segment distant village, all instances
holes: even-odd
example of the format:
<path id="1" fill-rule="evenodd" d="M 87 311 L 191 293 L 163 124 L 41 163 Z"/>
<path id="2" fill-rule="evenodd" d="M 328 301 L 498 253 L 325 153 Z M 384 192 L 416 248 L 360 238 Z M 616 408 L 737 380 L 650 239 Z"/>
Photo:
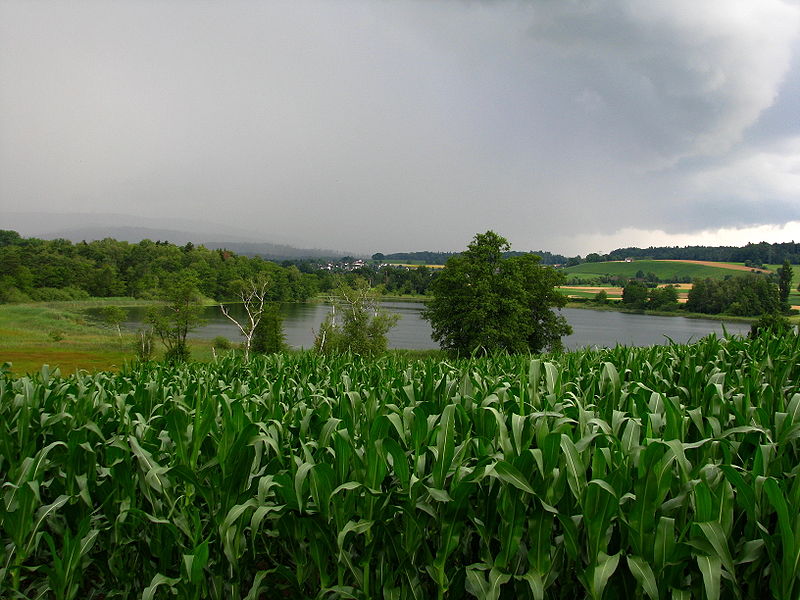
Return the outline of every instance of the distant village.
<path id="1" fill-rule="evenodd" d="M 339 261 L 331 261 L 318 265 L 321 270 L 341 272 L 343 271 L 348 272 L 357 270 L 366 267 L 371 267 L 375 269 L 380 269 L 386 267 L 409 270 L 425 267 L 432 269 L 441 269 L 445 265 L 429 264 L 425 265 L 421 264 L 395 263 L 386 262 L 368 261 L 361 259 L 354 259 L 349 257 L 345 257 Z"/>
<path id="2" fill-rule="evenodd" d="M 366 266 L 366 262 L 361 259 L 357 259 L 350 261 L 328 262 L 320 267 L 321 269 L 329 271 L 351 271 L 359 269 Z"/>

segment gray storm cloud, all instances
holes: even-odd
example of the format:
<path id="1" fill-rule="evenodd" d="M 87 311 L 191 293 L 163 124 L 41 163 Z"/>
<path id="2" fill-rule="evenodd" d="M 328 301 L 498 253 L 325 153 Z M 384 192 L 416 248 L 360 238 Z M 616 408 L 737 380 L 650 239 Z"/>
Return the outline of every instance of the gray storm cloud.
<path id="1" fill-rule="evenodd" d="M 727 226 L 747 227 L 800 219 L 795 173 L 800 153 L 797 98 L 786 93 L 796 79 L 800 8 L 797 3 L 767 0 L 546 2 L 299 1 L 293 2 L 5 2 L 0 5 L 0 211 L 104 212 L 201 219 L 256 232 L 267 240 L 367 252 L 412 249 L 459 249 L 478 231 L 495 228 L 521 249 L 581 250 L 576 238 L 612 234 L 623 228 L 683 233 Z"/>

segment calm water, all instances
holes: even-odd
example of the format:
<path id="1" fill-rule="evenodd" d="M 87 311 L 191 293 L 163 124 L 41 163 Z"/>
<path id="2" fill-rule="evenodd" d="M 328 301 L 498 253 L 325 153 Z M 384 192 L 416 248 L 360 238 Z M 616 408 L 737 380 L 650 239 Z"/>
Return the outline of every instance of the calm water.
<path id="1" fill-rule="evenodd" d="M 567 348 L 573 349 L 589 346 L 605 347 L 617 344 L 643 346 L 667 343 L 669 338 L 678 343 L 696 340 L 712 332 L 723 333 L 723 325 L 720 321 L 675 317 L 666 317 L 575 309 L 563 309 L 562 313 L 573 327 L 574 333 L 563 339 Z M 429 324 L 419 316 L 424 305 L 414 302 L 383 302 L 384 310 L 399 314 L 401 318 L 395 328 L 389 332 L 389 344 L 390 348 L 434 349 L 439 347 L 430 337 L 431 331 Z M 313 346 L 314 334 L 330 309 L 329 305 L 321 303 L 300 304 L 296 303 L 286 303 L 281 308 L 284 318 L 284 330 L 287 343 L 294 348 L 309 348 Z M 190 337 L 206 339 L 223 336 L 235 342 L 241 341 L 241 337 L 236 327 L 221 314 L 218 307 L 207 307 L 205 316 L 208 324 L 190 333 Z M 146 308 L 137 307 L 129 309 L 129 318 L 125 325 L 132 330 L 141 327 Z M 746 334 L 750 327 L 743 323 L 731 322 L 723 324 L 729 333 Z M 232 312 L 236 317 L 243 308 L 239 305 L 231 305 Z"/>

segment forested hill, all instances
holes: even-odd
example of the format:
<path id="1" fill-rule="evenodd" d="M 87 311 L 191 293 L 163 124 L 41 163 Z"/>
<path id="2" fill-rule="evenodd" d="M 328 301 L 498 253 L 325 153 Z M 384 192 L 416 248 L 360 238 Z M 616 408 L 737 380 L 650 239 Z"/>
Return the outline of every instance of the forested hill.
<path id="1" fill-rule="evenodd" d="M 763 264 L 779 264 L 787 259 L 794 264 L 800 263 L 800 244 L 793 241 L 782 243 L 749 243 L 743 247 L 725 246 L 648 247 L 643 249 L 634 247 L 615 249 L 600 260 L 624 260 L 625 258 L 650 259 L 697 260 L 706 261 Z"/>
<path id="2" fill-rule="evenodd" d="M 148 240 L 132 243 L 107 238 L 99 241 L 73 243 L 65 239 L 47 240 L 21 237 L 16 231 L 0 230 L 0 302 L 22 302 L 30 300 L 75 300 L 93 296 L 97 297 L 130 296 L 140 298 L 156 298 L 177 276 L 195 278 L 202 295 L 218 300 L 230 299 L 233 295 L 236 281 L 267 273 L 271 281 L 271 299 L 283 301 L 305 300 L 318 291 L 318 277 L 301 272 L 294 266 L 284 267 L 260 258 L 241 256 L 229 250 L 212 250 L 190 243 L 180 246 L 166 242 L 155 242 Z"/>
<path id="3" fill-rule="evenodd" d="M 259 256 L 268 260 L 276 261 L 306 259 L 332 259 L 344 256 L 346 252 L 339 250 L 300 248 L 283 244 L 228 239 L 206 233 L 195 233 L 171 229 L 131 226 L 88 226 L 67 228 L 35 237 L 47 240 L 64 239 L 74 242 L 100 240 L 108 238 L 135 243 L 145 239 L 156 240 L 164 240 L 180 246 L 190 242 L 211 249 L 223 248 L 247 256 Z"/>
<path id="4" fill-rule="evenodd" d="M 450 257 L 459 254 L 454 252 L 437 252 L 423 251 L 421 252 L 405 252 L 386 254 L 377 253 L 372 256 L 373 259 L 392 262 L 400 262 L 417 263 L 433 265 L 444 265 Z M 568 259 L 564 256 L 544 251 L 531 252 L 541 257 L 541 264 L 549 265 L 564 264 Z M 502 253 L 505 258 L 523 255 L 529 253 L 514 251 Z"/>

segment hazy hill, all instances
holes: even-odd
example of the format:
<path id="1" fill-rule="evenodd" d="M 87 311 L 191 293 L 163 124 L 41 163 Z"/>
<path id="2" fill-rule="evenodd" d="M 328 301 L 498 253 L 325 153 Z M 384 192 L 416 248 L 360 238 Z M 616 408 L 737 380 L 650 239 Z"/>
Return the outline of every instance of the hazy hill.
<path id="1" fill-rule="evenodd" d="M 144 217 L 132 217 L 128 215 L 98 214 L 57 214 L 12 213 L 1 215 L 0 228 L 15 230 L 25 237 L 35 237 L 43 239 L 66 239 L 74 242 L 99 240 L 107 238 L 136 243 L 144 239 L 155 241 L 167 241 L 181 246 L 189 242 L 212 249 L 224 248 L 246 256 L 259 256 L 271 260 L 287 260 L 309 258 L 337 258 L 354 253 L 340 250 L 298 248 L 285 243 L 266 242 L 257 234 L 250 232 L 200 221 L 175 219 L 158 220 Z"/>

